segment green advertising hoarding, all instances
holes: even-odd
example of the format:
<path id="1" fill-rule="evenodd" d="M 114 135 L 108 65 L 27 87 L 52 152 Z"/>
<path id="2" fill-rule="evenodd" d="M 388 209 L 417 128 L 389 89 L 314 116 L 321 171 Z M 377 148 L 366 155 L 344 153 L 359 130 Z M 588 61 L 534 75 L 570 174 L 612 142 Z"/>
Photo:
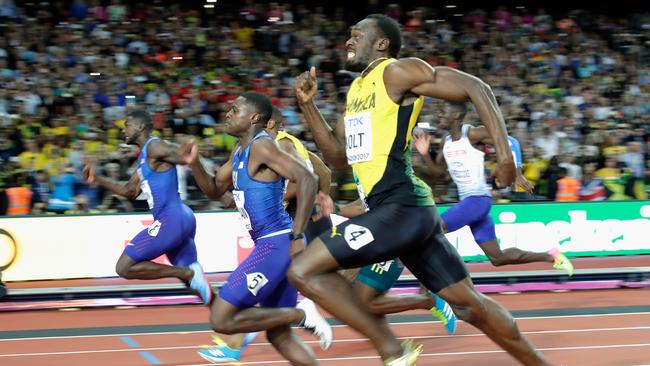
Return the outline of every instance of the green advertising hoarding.
<path id="1" fill-rule="evenodd" d="M 622 201 L 606 202 L 562 203 L 554 202 L 493 205 L 491 215 L 496 225 L 496 234 L 502 248 L 513 247 L 533 251 L 547 251 L 556 246 L 571 257 L 650 254 L 650 201 Z M 446 235 L 467 261 L 487 259 L 474 240 L 468 227 Z M 438 206 L 440 214 L 452 206 Z"/>

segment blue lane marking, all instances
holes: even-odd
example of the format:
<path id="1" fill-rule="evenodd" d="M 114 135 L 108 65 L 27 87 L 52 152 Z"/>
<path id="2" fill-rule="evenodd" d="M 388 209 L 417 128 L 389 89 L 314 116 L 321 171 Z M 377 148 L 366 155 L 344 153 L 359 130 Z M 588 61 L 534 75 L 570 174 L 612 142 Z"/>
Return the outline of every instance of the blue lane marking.
<path id="1" fill-rule="evenodd" d="M 151 364 L 156 365 L 162 364 L 162 363 L 159 359 L 149 352 L 139 352 L 139 355 Z M 121 341 L 131 348 L 136 348 L 140 347 L 140 344 L 130 337 L 126 336 L 122 336 L 124 337 L 120 337 Z"/>
<path id="2" fill-rule="evenodd" d="M 162 364 L 162 362 L 152 354 L 148 352 L 139 352 L 140 356 L 142 357 L 151 364 L 157 365 Z"/>
<path id="3" fill-rule="evenodd" d="M 125 343 L 128 346 L 134 348 L 140 347 L 140 346 L 135 340 L 130 337 L 126 336 L 122 336 L 124 337 L 120 337 L 121 341 Z"/>

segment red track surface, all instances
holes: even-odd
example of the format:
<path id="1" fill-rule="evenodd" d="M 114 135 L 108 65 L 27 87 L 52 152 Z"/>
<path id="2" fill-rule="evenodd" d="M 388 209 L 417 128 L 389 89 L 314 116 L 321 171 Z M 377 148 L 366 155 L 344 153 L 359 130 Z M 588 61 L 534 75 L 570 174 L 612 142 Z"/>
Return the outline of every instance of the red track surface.
<path id="1" fill-rule="evenodd" d="M 63 365 L 97 365 L 152 365 L 140 353 L 147 352 L 166 365 L 203 365 L 207 363 L 196 354 L 197 345 L 209 343 L 210 332 L 154 334 L 114 334 L 99 336 L 0 340 L 0 366 Z M 614 366 L 650 364 L 650 313 L 531 318 L 518 319 L 519 327 L 530 339 L 555 365 L 610 365 Z M 70 328 L 206 323 L 208 310 L 199 306 L 177 306 L 133 309 L 100 309 L 71 312 L 52 311 L 0 313 L 0 327 L 1 331 Z M 441 365 L 475 365 L 488 366 L 518 364 L 470 325 L 461 322 L 455 336 L 444 335 L 440 324 L 425 322 L 392 324 L 392 328 L 399 337 L 412 338 L 423 344 L 423 352 L 418 361 L 418 366 Z M 650 303 L 650 289 L 628 289 L 556 293 L 535 293 L 493 296 L 511 310 L 553 309 L 589 307 L 647 305 Z M 300 333 L 314 349 L 322 365 L 348 365 L 361 366 L 381 364 L 370 344 L 347 326 L 334 327 L 335 342 L 328 352 L 321 351 L 311 335 Z M 286 364 L 261 336 L 248 349 L 242 361 L 244 365 L 261 365 Z M 121 336 L 127 336 L 138 345 L 129 346 Z"/>
<path id="2" fill-rule="evenodd" d="M 178 284 L 179 282 L 175 279 L 166 279 L 142 281 L 138 280 L 127 280 L 116 277 L 111 278 L 55 280 L 41 281 L 10 282 L 7 286 L 11 289 L 65 287 L 131 285 L 144 284 L 169 283 Z M 610 268 L 650 266 L 650 255 L 637 255 L 633 256 L 591 257 L 572 259 L 576 269 L 603 269 Z M 547 263 L 533 263 L 518 265 L 512 265 L 497 267 L 488 262 L 472 262 L 466 264 L 470 273 L 491 272 L 507 272 L 541 270 L 549 270 L 553 268 Z M 211 282 L 224 281 L 227 277 L 228 273 L 207 274 Z M 406 269 L 405 274 L 410 272 Z"/>

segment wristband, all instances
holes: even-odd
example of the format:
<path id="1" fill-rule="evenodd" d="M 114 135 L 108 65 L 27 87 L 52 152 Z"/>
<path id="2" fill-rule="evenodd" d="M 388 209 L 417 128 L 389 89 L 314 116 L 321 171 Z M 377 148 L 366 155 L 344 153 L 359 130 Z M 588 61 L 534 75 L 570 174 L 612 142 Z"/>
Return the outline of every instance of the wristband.
<path id="1" fill-rule="evenodd" d="M 297 233 L 291 232 L 289 235 L 290 240 L 293 241 L 304 238 L 304 234 L 302 233 Z"/>
<path id="2" fill-rule="evenodd" d="M 340 207 L 336 204 L 334 204 L 334 212 L 335 214 L 339 214 L 340 212 Z"/>

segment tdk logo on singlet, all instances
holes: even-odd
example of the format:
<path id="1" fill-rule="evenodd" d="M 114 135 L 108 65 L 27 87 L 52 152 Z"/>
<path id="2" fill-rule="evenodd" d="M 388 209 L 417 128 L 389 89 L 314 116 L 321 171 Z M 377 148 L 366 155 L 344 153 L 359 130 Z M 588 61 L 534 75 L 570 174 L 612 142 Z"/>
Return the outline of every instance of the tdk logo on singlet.
<path id="1" fill-rule="evenodd" d="M 364 98 L 357 98 L 347 103 L 346 110 L 347 113 L 355 113 L 373 108 L 375 108 L 375 92 L 369 95 Z"/>

